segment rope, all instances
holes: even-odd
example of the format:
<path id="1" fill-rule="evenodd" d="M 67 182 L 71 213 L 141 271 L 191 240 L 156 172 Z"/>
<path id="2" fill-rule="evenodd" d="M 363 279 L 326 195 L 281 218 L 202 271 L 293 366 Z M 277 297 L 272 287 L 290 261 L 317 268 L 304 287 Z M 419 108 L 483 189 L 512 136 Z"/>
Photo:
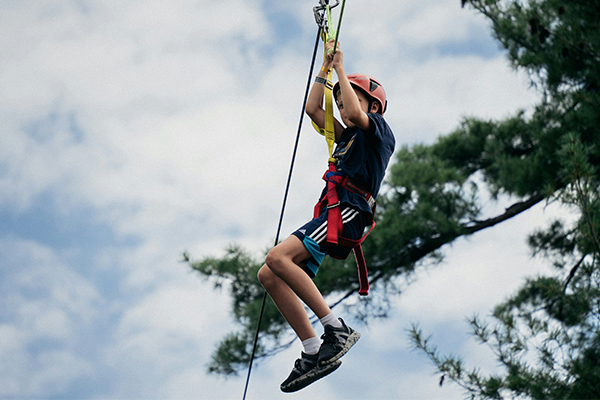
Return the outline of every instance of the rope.
<path id="1" fill-rule="evenodd" d="M 311 85 L 312 78 L 321 31 L 321 27 L 319 27 L 316 39 L 312 57 L 311 65 L 308 77 L 308 81 L 306 87 L 297 133 L 288 176 L 279 222 L 274 245 L 278 244 L 285 209 L 290 186 L 293 169 L 298 148 L 302 124 L 309 92 Z M 261 308 L 250 361 L 248 371 L 243 397 L 243 400 L 245 400 L 249 383 L 253 362 L 255 356 L 261 324 L 267 297 L 267 292 L 264 290 Z"/>

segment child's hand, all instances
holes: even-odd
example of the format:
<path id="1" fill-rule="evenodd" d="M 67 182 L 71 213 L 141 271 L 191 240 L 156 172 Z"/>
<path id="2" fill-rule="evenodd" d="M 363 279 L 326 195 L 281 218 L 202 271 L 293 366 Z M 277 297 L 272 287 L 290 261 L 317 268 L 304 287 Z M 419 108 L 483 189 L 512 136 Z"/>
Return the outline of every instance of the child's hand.
<path id="1" fill-rule="evenodd" d="M 340 48 L 340 44 L 338 40 L 336 51 L 334 55 L 333 50 L 335 40 L 333 39 L 325 43 L 325 47 L 327 56 L 327 60 L 332 64 L 334 68 L 343 65 L 343 54 Z"/>
<path id="2" fill-rule="evenodd" d="M 323 62 L 322 67 L 322 68 L 327 70 L 331 70 L 333 61 L 328 57 L 326 57 Z"/>

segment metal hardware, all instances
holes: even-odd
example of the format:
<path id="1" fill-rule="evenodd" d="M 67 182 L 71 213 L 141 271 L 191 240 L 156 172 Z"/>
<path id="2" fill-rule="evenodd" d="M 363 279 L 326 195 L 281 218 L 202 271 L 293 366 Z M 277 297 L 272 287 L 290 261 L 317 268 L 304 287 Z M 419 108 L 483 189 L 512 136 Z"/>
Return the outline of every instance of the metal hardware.
<path id="1" fill-rule="evenodd" d="M 317 25 L 324 30 L 327 31 L 328 27 L 327 15 L 326 12 L 327 8 L 332 9 L 340 4 L 339 0 L 334 0 L 335 4 L 331 5 L 329 4 L 329 0 L 319 0 L 319 5 L 314 7 L 313 6 L 313 11 Z"/>

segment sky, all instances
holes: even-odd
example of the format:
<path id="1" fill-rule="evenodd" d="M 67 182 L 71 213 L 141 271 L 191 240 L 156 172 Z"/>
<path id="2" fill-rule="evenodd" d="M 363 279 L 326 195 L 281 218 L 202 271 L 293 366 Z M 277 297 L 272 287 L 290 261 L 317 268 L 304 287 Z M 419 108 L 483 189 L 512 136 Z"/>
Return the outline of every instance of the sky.
<path id="1" fill-rule="evenodd" d="M 97 0 L 0 0 L 0 304 L 0 399 L 242 399 L 246 373 L 231 379 L 206 374 L 207 362 L 222 337 L 236 328 L 226 287 L 219 291 L 181 261 L 184 250 L 196 258 L 223 255 L 228 245 L 239 244 L 260 258 L 274 240 L 317 29 L 311 10 L 318 2 L 259 0 L 101 1 Z M 528 233 L 565 211 L 542 204 L 502 224 L 446 246 L 442 264 L 421 268 L 411 282 L 399 281 L 404 293 L 393 299 L 389 318 L 364 325 L 350 318 L 346 321 L 363 335 L 335 373 L 298 393 L 284 395 L 278 390 L 302 348 L 297 341 L 289 350 L 254 364 L 247 399 L 460 399 L 465 394 L 454 384 L 439 386 L 434 367 L 423 354 L 413 349 L 406 329 L 418 322 L 442 352 L 463 355 L 467 364 L 491 371 L 496 368 L 491 353 L 471 339 L 466 317 L 484 315 L 518 288 L 525 278 L 546 270 L 542 260 L 533 259 L 525 241 Z M 499 119 L 530 108 L 539 98 L 522 72 L 514 72 L 492 35 L 488 21 L 456 0 L 347 0 L 340 37 L 346 71 L 374 75 L 387 90 L 389 105 L 386 116 L 399 145 L 428 144 L 457 127 L 464 116 Z M 320 191 L 327 158 L 327 146 L 305 118 L 282 233 L 286 236 L 309 218 Z M 502 212 L 512 199 L 502 197 L 499 202 L 484 201 L 488 215 Z"/>

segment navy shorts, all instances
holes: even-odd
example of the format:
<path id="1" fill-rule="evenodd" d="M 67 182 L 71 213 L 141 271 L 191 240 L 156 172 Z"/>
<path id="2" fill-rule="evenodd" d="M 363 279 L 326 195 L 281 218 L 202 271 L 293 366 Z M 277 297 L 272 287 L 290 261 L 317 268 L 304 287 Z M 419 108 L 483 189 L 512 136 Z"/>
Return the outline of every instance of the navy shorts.
<path id="1" fill-rule="evenodd" d="M 328 210 L 326 209 L 320 216 L 310 221 L 291 234 L 300 239 L 311 255 L 311 257 L 303 261 L 301 265 L 312 279 L 316 276 L 318 269 L 324 258 L 327 254 L 335 258 L 346 259 L 352 249 L 347 247 L 327 244 L 326 238 L 327 234 L 327 222 Z M 342 205 L 341 213 L 343 226 L 343 236 L 349 239 L 356 240 L 360 239 L 363 235 L 366 225 L 370 223 L 370 214 L 361 211 L 346 205 Z"/>

